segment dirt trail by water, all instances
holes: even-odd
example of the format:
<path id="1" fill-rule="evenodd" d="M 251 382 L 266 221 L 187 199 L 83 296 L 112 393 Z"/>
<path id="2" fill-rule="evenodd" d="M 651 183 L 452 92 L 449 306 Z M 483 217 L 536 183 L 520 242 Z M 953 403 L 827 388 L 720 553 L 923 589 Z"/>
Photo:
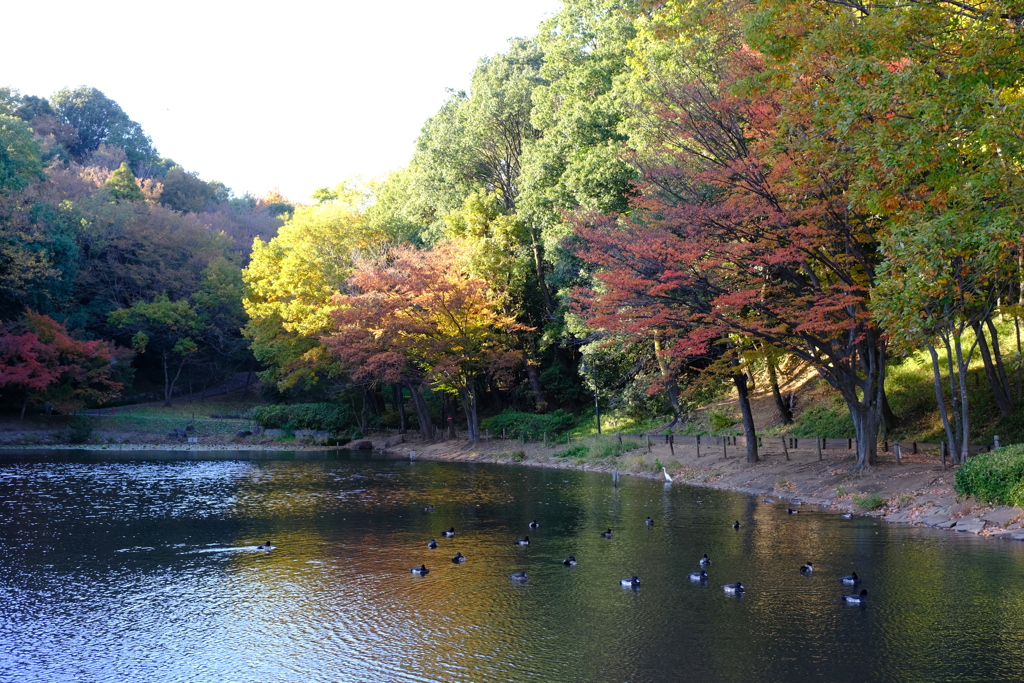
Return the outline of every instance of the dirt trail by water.
<path id="1" fill-rule="evenodd" d="M 374 449 L 399 457 L 438 461 L 498 463 L 604 472 L 663 479 L 659 465 L 664 465 L 675 482 L 754 494 L 780 502 L 798 501 L 804 506 L 816 506 L 838 512 L 876 516 L 893 523 L 925 525 L 988 536 L 1024 540 L 1024 511 L 1014 507 L 991 508 L 970 500 L 958 501 L 952 489 L 954 469 L 944 470 L 936 456 L 905 456 L 898 466 L 890 457 L 861 473 L 853 472 L 855 455 L 847 449 L 822 451 L 821 460 L 814 448 L 783 451 L 780 445 L 761 449 L 761 462 L 747 466 L 744 449 L 730 446 L 723 452 L 721 444 L 702 446 L 699 458 L 695 446 L 652 443 L 617 457 L 579 459 L 557 456 L 568 448 L 564 443 L 556 446 L 496 439 L 473 445 L 457 440 L 422 442 L 414 435 L 381 437 L 371 439 Z M 336 448 L 293 441 L 283 442 L 270 438 L 205 438 L 198 444 L 152 434 L 112 433 L 95 435 L 101 443 L 69 444 L 60 440 L 64 433 L 20 432 L 0 431 L 0 448 L 42 448 L 128 451 L 137 450 L 217 451 L 332 450 Z M 863 510 L 866 504 L 883 503 L 875 510 Z"/>
<path id="2" fill-rule="evenodd" d="M 523 465 L 607 472 L 618 470 L 623 474 L 659 479 L 665 478 L 658 465 L 664 465 L 675 482 L 760 495 L 778 502 L 796 501 L 790 507 L 798 510 L 805 506 L 817 506 L 838 512 L 872 515 L 893 523 L 933 526 L 988 536 L 1024 540 L 1024 511 L 1014 507 L 988 507 L 972 501 L 958 501 L 952 489 L 954 468 L 944 471 L 940 460 L 933 456 L 904 456 L 898 466 L 891 457 L 861 473 L 853 472 L 855 454 L 847 450 L 828 449 L 819 456 L 816 449 L 789 450 L 788 457 L 781 447 L 760 449 L 761 462 L 748 466 L 743 448 L 702 445 L 699 458 L 696 447 L 654 443 L 621 456 L 583 460 L 557 456 L 567 445 L 551 446 L 496 440 L 474 445 L 456 441 L 425 443 L 414 441 L 386 447 L 389 453 L 418 459 L 448 461 L 518 463 Z M 877 509 L 865 510 L 863 506 L 881 502 Z M 374 445 L 383 450 L 385 443 L 383 438 Z"/>

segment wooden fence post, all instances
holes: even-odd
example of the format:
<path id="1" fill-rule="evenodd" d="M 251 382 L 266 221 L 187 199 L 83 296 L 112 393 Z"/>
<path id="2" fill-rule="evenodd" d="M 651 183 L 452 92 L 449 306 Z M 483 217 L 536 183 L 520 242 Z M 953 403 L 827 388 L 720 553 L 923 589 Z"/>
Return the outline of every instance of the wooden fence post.
<path id="1" fill-rule="evenodd" d="M 652 445 L 651 439 L 649 433 L 647 436 L 646 434 L 647 445 L 647 449 L 648 453 L 651 453 Z"/>
<path id="2" fill-rule="evenodd" d="M 700 435 L 696 436 L 696 444 L 697 458 L 700 458 Z"/>
<path id="3" fill-rule="evenodd" d="M 786 460 L 789 461 L 790 459 L 787 445 L 785 436 L 781 440 Z"/>
<path id="4" fill-rule="evenodd" d="M 1000 448 L 1000 444 L 999 437 L 998 435 L 994 435 L 994 443 L 993 450 L 996 450 Z"/>
<path id="5" fill-rule="evenodd" d="M 947 444 L 941 441 L 940 446 L 942 453 L 942 467 L 943 471 L 946 471 L 946 458 Z"/>
<path id="6" fill-rule="evenodd" d="M 723 439 L 722 437 L 723 453 L 723 459 L 727 459 L 727 453 L 728 437 L 724 437 Z"/>
<path id="7" fill-rule="evenodd" d="M 819 461 L 823 460 L 821 443 L 822 439 L 820 437 L 816 437 L 816 447 Z"/>
<path id="8" fill-rule="evenodd" d="M 896 441 L 894 444 L 895 455 L 896 459 L 896 464 L 898 467 L 901 463 L 901 449 L 900 442 Z"/>
<path id="9" fill-rule="evenodd" d="M 670 447 L 670 453 L 674 458 L 674 435 L 666 435 L 666 439 Z"/>

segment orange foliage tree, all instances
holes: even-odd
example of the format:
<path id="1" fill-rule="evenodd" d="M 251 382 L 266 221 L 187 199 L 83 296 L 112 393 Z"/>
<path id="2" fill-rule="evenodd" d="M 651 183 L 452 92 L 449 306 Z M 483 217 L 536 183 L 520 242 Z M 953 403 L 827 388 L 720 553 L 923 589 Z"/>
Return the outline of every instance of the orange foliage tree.
<path id="1" fill-rule="evenodd" d="M 524 328 L 502 312 L 500 297 L 481 279 L 469 276 L 458 260 L 456 246 L 447 242 L 428 252 L 406 247 L 397 248 L 379 260 L 359 260 L 347 282 L 343 294 L 334 298 L 335 331 L 325 337 L 324 342 L 356 381 L 401 382 L 411 391 L 422 434 L 431 436 L 430 417 L 418 387 L 424 382 L 436 390 L 458 395 L 465 413 L 471 443 L 479 439 L 479 380 L 488 373 L 499 381 L 507 381 L 512 371 L 521 361 L 521 352 L 513 350 L 511 334 Z"/>

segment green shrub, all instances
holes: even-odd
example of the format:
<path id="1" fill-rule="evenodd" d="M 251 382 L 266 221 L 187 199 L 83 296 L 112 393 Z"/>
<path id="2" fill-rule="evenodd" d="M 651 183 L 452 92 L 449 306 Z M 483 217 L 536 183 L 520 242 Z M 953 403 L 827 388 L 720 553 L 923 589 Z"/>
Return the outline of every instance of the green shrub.
<path id="1" fill-rule="evenodd" d="M 579 446 L 574 446 L 554 454 L 554 457 L 567 458 L 585 458 L 589 453 L 589 448 L 581 445 Z"/>
<path id="2" fill-rule="evenodd" d="M 507 438 L 518 438 L 524 435 L 527 439 L 540 440 L 546 432 L 550 439 L 569 430 L 576 426 L 576 419 L 573 415 L 560 409 L 544 414 L 538 414 L 508 411 L 482 421 L 482 427 L 495 435 L 499 435 L 504 431 Z"/>
<path id="3" fill-rule="evenodd" d="M 953 487 L 958 496 L 973 496 L 981 502 L 1019 506 L 1024 504 L 1024 444 L 1004 447 L 993 452 L 978 455 L 969 459 L 957 470 Z"/>
<path id="4" fill-rule="evenodd" d="M 526 457 L 524 451 L 517 451 L 510 454 L 510 457 L 516 462 L 522 462 Z"/>
<path id="5" fill-rule="evenodd" d="M 719 411 L 712 410 L 709 414 L 709 425 L 711 430 L 716 432 L 729 427 L 736 423 L 735 419 L 728 415 Z"/>
<path id="6" fill-rule="evenodd" d="M 88 442 L 92 436 L 94 429 L 89 420 L 80 418 L 72 421 L 69 426 L 67 438 L 70 443 L 75 444 L 83 444 Z"/>
<path id="7" fill-rule="evenodd" d="M 336 432 L 351 428 L 356 423 L 350 407 L 334 403 L 281 404 L 255 407 L 252 412 L 253 419 L 265 428 L 272 429 L 283 429 L 324 430 Z"/>
<path id="8" fill-rule="evenodd" d="M 873 493 L 861 496 L 857 495 L 853 495 L 853 501 L 855 505 L 859 510 L 866 511 L 878 509 L 886 504 L 886 499 L 879 495 Z"/>
<path id="9" fill-rule="evenodd" d="M 811 438 L 819 436 L 825 438 L 856 438 L 856 432 L 848 410 L 831 408 L 822 406 L 812 406 L 801 413 L 797 420 L 788 431 L 790 435 L 799 438 Z"/>
<path id="10" fill-rule="evenodd" d="M 632 439 L 623 439 L 621 443 L 614 442 L 603 445 L 597 453 L 597 457 L 601 458 L 610 457 L 617 457 L 625 453 L 642 447 L 642 443 Z"/>

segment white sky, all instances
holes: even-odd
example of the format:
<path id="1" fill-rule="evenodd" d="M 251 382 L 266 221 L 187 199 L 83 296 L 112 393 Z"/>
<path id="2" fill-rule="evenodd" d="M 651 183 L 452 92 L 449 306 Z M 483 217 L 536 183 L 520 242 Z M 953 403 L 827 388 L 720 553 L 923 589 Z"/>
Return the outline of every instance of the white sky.
<path id="1" fill-rule="evenodd" d="M 506 50 L 509 37 L 534 35 L 540 22 L 560 9 L 560 0 L 453 0 L 372 2 L 296 0 L 273 2 L 223 0 L 155 2 L 132 0 L 59 0 L 47 3 L 11 2 L 4 10 L 4 63 L 0 70 L 0 84 L 46 98 L 62 87 L 94 86 L 114 100 L 150 135 L 158 151 L 206 180 L 221 180 L 239 195 L 248 191 L 258 195 L 276 186 L 293 201 L 306 201 L 312 191 L 360 173 L 366 180 L 407 164 L 421 127 L 446 99 L 445 88 L 466 89 L 478 59 Z"/>

